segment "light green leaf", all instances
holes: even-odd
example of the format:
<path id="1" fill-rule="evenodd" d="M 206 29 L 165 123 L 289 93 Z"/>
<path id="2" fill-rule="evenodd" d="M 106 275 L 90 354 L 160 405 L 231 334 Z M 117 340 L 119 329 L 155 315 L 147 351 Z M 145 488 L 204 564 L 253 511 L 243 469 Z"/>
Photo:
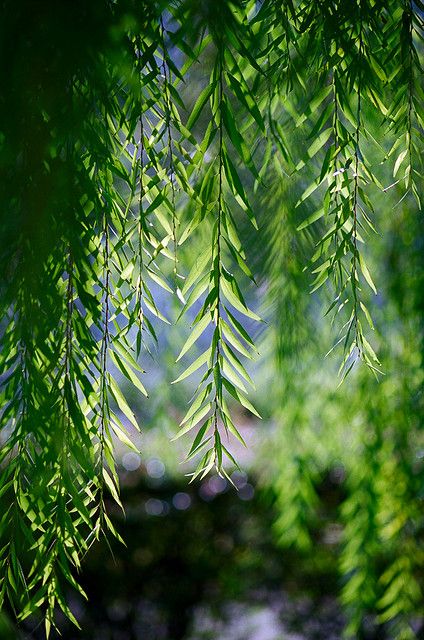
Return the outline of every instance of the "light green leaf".
<path id="1" fill-rule="evenodd" d="M 361 270 L 363 274 L 365 279 L 375 294 L 377 295 L 377 291 L 367 266 L 361 254 L 359 254 L 359 259 Z"/>
<path id="2" fill-rule="evenodd" d="M 228 284 L 225 279 L 222 279 L 221 282 L 222 291 L 224 296 L 232 306 L 244 315 L 252 319 L 260 322 L 261 318 L 247 307 L 243 303 L 236 295 L 233 291 Z"/>
<path id="3" fill-rule="evenodd" d="M 179 430 L 177 434 L 172 440 L 173 441 L 177 440 L 188 432 L 198 424 L 208 413 L 212 408 L 212 403 L 208 402 L 194 414 L 190 420 Z"/>
<path id="4" fill-rule="evenodd" d="M 110 356 L 113 361 L 127 379 L 144 395 L 148 398 L 148 394 L 144 386 L 129 366 L 125 366 L 124 362 L 118 354 L 112 350 L 110 350 Z"/>
<path id="5" fill-rule="evenodd" d="M 210 312 L 206 312 L 206 313 L 200 320 L 192 329 L 191 333 L 189 337 L 182 348 L 178 357 L 176 361 L 178 362 L 181 358 L 191 347 L 209 325 L 212 320 Z"/>
<path id="6" fill-rule="evenodd" d="M 197 358 L 178 378 L 171 382 L 171 384 L 177 383 L 183 380 L 199 369 L 201 366 L 207 362 L 211 355 L 210 349 L 208 349 Z"/>

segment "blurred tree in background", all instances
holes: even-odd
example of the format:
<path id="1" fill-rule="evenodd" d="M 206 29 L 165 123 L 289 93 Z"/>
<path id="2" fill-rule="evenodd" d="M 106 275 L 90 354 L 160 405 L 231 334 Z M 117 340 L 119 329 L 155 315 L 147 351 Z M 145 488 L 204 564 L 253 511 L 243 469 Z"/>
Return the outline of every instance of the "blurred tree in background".
<path id="1" fill-rule="evenodd" d="M 21 622 L 42 608 L 48 635 L 59 611 L 77 624 L 69 603 L 69 587 L 85 595 L 77 579 L 82 560 L 104 531 L 127 537 L 114 510 L 120 504 L 117 443 L 139 455 L 138 417 L 145 416 L 144 425 L 180 423 L 172 435 L 182 439 L 187 473 L 203 485 L 214 468 L 226 486 L 233 482 L 238 450 L 247 436 L 243 424 L 263 415 L 266 435 L 256 449 L 252 472 L 273 518 L 273 537 L 311 576 L 340 573 L 339 594 L 347 615 L 346 635 L 359 638 L 370 623 L 378 637 L 413 638 L 422 615 L 423 535 L 423 244 L 421 208 L 424 111 L 422 65 L 424 4 L 419 0 L 219 0 L 159 2 L 127 0 L 62 3 L 2 1 L 0 135 L 1 442 L 0 599 Z M 169 351 L 179 364 L 172 367 L 172 391 L 153 375 L 141 376 L 153 356 L 170 370 Z M 171 638 L 183 637 L 187 624 L 177 631 L 170 625 Z M 208 560 L 199 573 L 219 571 Z M 329 539 L 337 553 L 322 552 Z M 161 325 L 171 325 L 165 339 Z"/>

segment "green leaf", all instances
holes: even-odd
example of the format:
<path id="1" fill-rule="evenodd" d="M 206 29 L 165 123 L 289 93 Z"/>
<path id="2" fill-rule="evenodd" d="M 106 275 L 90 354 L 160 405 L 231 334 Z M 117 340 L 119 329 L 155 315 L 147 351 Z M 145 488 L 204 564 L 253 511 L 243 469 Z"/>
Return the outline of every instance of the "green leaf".
<path id="1" fill-rule="evenodd" d="M 228 102 L 224 97 L 221 105 L 221 109 L 225 128 L 233 145 L 238 152 L 246 166 L 251 172 L 257 180 L 261 180 L 255 166 L 250 152 L 236 124 L 234 115 Z"/>
<path id="2" fill-rule="evenodd" d="M 400 153 L 396 160 L 393 171 L 393 177 L 396 177 L 396 175 L 401 165 L 408 153 L 408 149 L 406 149 Z"/>
<path id="3" fill-rule="evenodd" d="M 323 148 L 325 144 L 328 140 L 333 131 L 332 127 L 329 127 L 323 131 L 318 135 L 310 146 L 307 151 L 307 155 L 310 160 Z M 296 170 L 299 170 L 305 166 L 306 162 L 305 160 L 301 160 L 296 166 Z"/>
<path id="4" fill-rule="evenodd" d="M 221 369 L 223 374 L 233 385 L 237 387 L 243 392 L 247 393 L 247 389 L 241 379 L 236 374 L 224 358 L 222 362 Z"/>
<path id="5" fill-rule="evenodd" d="M 111 376 L 110 381 L 110 391 L 118 406 L 121 411 L 126 417 L 133 426 L 139 431 L 139 427 L 134 414 L 129 407 L 119 387 L 113 378 Z"/>
<path id="6" fill-rule="evenodd" d="M 190 272 L 185 281 L 182 291 L 183 295 L 185 296 L 190 288 L 192 287 L 203 274 L 206 266 L 211 258 L 210 251 L 205 249 L 196 260 Z"/>
<path id="7" fill-rule="evenodd" d="M 299 231 L 309 226 L 313 223 L 319 219 L 324 216 L 325 212 L 324 208 L 321 208 L 316 211 L 302 222 L 297 228 L 298 232 Z"/>
<path id="8" fill-rule="evenodd" d="M 170 293 L 173 293 L 173 291 L 169 285 L 167 283 L 161 276 L 150 269 L 146 269 L 151 279 L 153 280 L 166 291 Z"/>
<path id="9" fill-rule="evenodd" d="M 109 490 L 116 503 L 123 509 L 122 504 L 120 500 L 116 485 L 115 484 L 108 472 L 105 468 L 102 468 L 102 473 L 105 483 Z"/>
<path id="10" fill-rule="evenodd" d="M 178 378 L 171 382 L 171 384 L 177 383 L 183 380 L 199 369 L 201 366 L 207 362 L 211 355 L 210 348 L 203 353 L 186 369 L 183 372 Z"/>
<path id="11" fill-rule="evenodd" d="M 203 89 L 199 95 L 188 119 L 186 125 L 187 129 L 191 130 L 199 118 L 204 107 L 211 95 L 214 90 L 215 86 L 212 82 Z"/>
<path id="12" fill-rule="evenodd" d="M 239 375 L 248 383 L 254 388 L 255 384 L 239 360 L 233 352 L 223 340 L 222 342 L 223 351 L 226 356 L 231 364 Z"/>
<path id="13" fill-rule="evenodd" d="M 260 322 L 261 318 L 255 313 L 248 308 L 239 298 L 233 291 L 228 284 L 224 278 L 221 281 L 222 292 L 224 296 L 232 306 L 244 315 L 252 319 Z"/>
<path id="14" fill-rule="evenodd" d="M 194 414 L 196 413 L 206 400 L 211 392 L 212 388 L 212 384 L 210 382 L 206 387 L 206 388 L 201 391 L 194 400 L 183 418 L 179 424 L 181 426 L 191 419 Z M 211 370 L 209 370 L 206 377 L 210 376 Z"/>
<path id="15" fill-rule="evenodd" d="M 178 431 L 177 435 L 172 438 L 172 441 L 175 441 L 195 427 L 208 413 L 212 408 L 212 403 L 208 402 L 195 413 L 187 423 Z"/>
<path id="16" fill-rule="evenodd" d="M 117 424 L 117 420 L 112 419 L 110 424 L 113 430 L 120 441 L 126 446 L 135 452 L 139 454 L 139 450 L 130 439 L 123 429 Z"/>
<path id="17" fill-rule="evenodd" d="M 110 350 L 109 354 L 111 358 L 115 364 L 120 370 L 127 379 L 144 395 L 148 398 L 148 394 L 142 383 L 129 366 L 125 366 L 124 362 L 116 352 Z"/>
<path id="18" fill-rule="evenodd" d="M 246 408 L 252 413 L 261 419 L 260 415 L 254 407 L 243 394 L 238 391 L 231 382 L 224 378 L 222 378 L 222 382 L 229 393 L 236 399 Z"/>
<path id="19" fill-rule="evenodd" d="M 235 335 L 231 329 L 225 321 L 220 317 L 220 327 L 222 331 L 224 336 L 233 347 L 243 355 L 248 358 L 252 360 L 252 355 Z"/>
<path id="20" fill-rule="evenodd" d="M 207 312 L 192 329 L 192 332 L 183 346 L 178 357 L 176 361 L 178 362 L 181 358 L 191 347 L 209 325 L 212 319 L 210 312 Z"/>
<path id="21" fill-rule="evenodd" d="M 377 291 L 369 271 L 367 266 L 361 254 L 359 254 L 359 261 L 362 273 L 363 273 L 365 279 L 375 294 L 377 295 Z"/>
<path id="22" fill-rule="evenodd" d="M 206 445 L 207 442 L 209 442 L 210 438 L 203 439 L 212 423 L 212 418 L 207 419 L 198 431 L 187 456 L 187 460 L 188 460 L 199 452 L 201 448 Z"/>

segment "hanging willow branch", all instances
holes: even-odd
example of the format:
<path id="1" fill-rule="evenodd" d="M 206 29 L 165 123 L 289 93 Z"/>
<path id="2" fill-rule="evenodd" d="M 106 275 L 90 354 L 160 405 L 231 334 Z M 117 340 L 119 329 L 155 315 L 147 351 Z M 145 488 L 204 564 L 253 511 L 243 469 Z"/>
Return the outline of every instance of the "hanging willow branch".
<path id="1" fill-rule="evenodd" d="M 162 66 L 162 70 L 164 85 L 164 103 L 165 115 L 164 120 L 166 129 L 167 137 L 168 160 L 169 166 L 169 179 L 171 191 L 172 236 L 174 260 L 174 277 L 177 277 L 177 234 L 176 230 L 177 226 L 177 222 L 175 184 L 175 173 L 173 153 L 173 144 L 171 128 L 171 103 L 170 88 L 172 84 L 171 79 L 171 73 L 168 62 L 169 58 L 165 43 L 165 36 L 166 32 L 163 21 L 163 17 L 161 15 L 160 22 L 161 40 L 163 53 Z"/>
<path id="2" fill-rule="evenodd" d="M 384 34 L 391 46 L 390 51 L 394 48 L 394 42 L 400 42 L 396 49 L 396 55 L 387 58 L 388 78 L 396 88 L 390 107 L 387 113 L 387 121 L 396 138 L 386 157 L 394 156 L 393 177 L 395 181 L 386 187 L 386 191 L 401 182 L 405 191 L 399 203 L 411 192 L 415 198 L 418 208 L 422 210 L 421 197 L 421 186 L 424 170 L 419 150 L 422 143 L 424 114 L 422 104 L 423 93 L 422 88 L 415 80 L 422 75 L 422 62 L 416 45 L 424 36 L 424 21 L 422 13 L 422 2 L 417 2 L 415 10 L 412 2 L 406 0 L 395 9 L 394 20 L 387 22 Z"/>
<path id="3" fill-rule="evenodd" d="M 242 155 L 248 152 L 236 131 L 234 117 L 227 97 L 224 92 L 224 82 L 231 77 L 232 83 L 239 82 L 233 70 L 229 73 L 225 67 L 226 55 L 235 66 L 235 58 L 225 48 L 225 41 L 217 35 L 215 43 L 217 51 L 207 93 L 200 97 L 201 103 L 194 106 L 193 113 L 203 107 L 209 95 L 212 115 L 218 138 L 216 156 L 202 179 L 198 195 L 202 200 L 200 215 L 204 216 L 204 210 L 212 200 L 216 213 L 211 238 L 212 243 L 204 258 L 196 264 L 187 279 L 182 294 L 189 294 L 183 312 L 187 312 L 206 288 L 207 294 L 201 308 L 194 321 L 192 333 L 181 350 L 178 360 L 188 351 L 198 337 L 212 324 L 213 328 L 211 347 L 198 357 L 176 381 L 182 380 L 207 363 L 207 370 L 200 382 L 194 402 L 183 419 L 177 438 L 197 427 L 197 434 L 188 455 L 188 459 L 208 447 L 191 478 L 203 477 L 215 466 L 218 472 L 228 478 L 223 462 L 225 456 L 235 463 L 233 456 L 222 441 L 220 426 L 244 443 L 243 439 L 233 421 L 224 394 L 228 394 L 255 413 L 254 408 L 245 396 L 246 388 L 243 379 L 251 381 L 234 350 L 250 358 L 248 349 L 254 342 L 230 309 L 230 305 L 238 312 L 253 319 L 259 319 L 247 306 L 234 277 L 224 265 L 224 241 L 240 267 L 244 262 L 245 258 L 225 196 L 225 181 L 247 211 L 248 207 L 246 196 L 236 169 L 227 151 L 224 134 L 228 135 L 232 144 Z M 204 136 L 210 146 L 212 140 L 212 131 Z M 210 260 L 210 271 L 206 270 Z M 249 155 L 249 164 L 253 165 Z"/>
<path id="4" fill-rule="evenodd" d="M 364 87 L 365 71 L 367 67 L 365 54 L 372 50 L 372 43 L 366 43 L 363 22 L 364 7 L 360 1 L 357 5 L 358 19 L 358 29 L 351 27 L 349 15 L 345 15 L 341 8 L 334 15 L 339 32 L 327 33 L 325 23 L 315 36 L 323 39 L 331 72 L 330 83 L 323 87 L 307 109 L 318 114 L 311 134 L 316 136 L 307 153 L 308 158 L 318 154 L 331 136 L 332 140 L 326 151 L 319 176 L 304 192 L 299 201 L 298 206 L 312 196 L 316 199 L 316 193 L 322 183 L 327 181 L 327 190 L 316 211 L 299 226 L 299 230 L 309 227 L 323 217 L 328 220 L 327 232 L 323 234 L 317 243 L 318 247 L 311 259 L 315 276 L 311 291 L 315 291 L 325 284 L 331 275 L 335 283 L 336 294 L 326 313 L 334 311 L 333 320 L 348 309 L 348 318 L 341 328 L 342 335 L 331 350 L 342 343 L 344 352 L 340 368 L 342 381 L 360 358 L 372 371 L 379 373 L 379 360 L 364 331 L 362 317 L 372 331 L 374 325 L 367 307 L 360 280 L 360 274 L 376 295 L 377 291 L 364 257 L 364 252 L 359 243 L 364 244 L 363 234 L 376 231 L 366 208 L 374 210 L 365 190 L 366 179 L 382 187 L 370 168 L 360 148 L 360 135 L 366 135 L 366 125 L 363 121 L 363 104 L 366 90 L 371 104 L 385 115 L 386 111 L 381 101 L 376 102 L 373 84 L 368 80 Z M 352 108 L 350 98 L 353 89 L 356 94 L 356 114 Z M 306 159 L 297 164 L 299 169 L 307 163 Z"/>

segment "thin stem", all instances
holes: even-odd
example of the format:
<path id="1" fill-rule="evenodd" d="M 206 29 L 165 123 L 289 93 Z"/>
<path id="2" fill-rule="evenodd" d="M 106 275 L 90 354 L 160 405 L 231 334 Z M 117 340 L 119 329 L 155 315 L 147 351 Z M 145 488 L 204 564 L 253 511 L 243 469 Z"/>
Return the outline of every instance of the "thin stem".
<path id="1" fill-rule="evenodd" d="M 73 344 L 72 317 L 74 305 L 73 296 L 73 258 L 71 248 L 69 248 L 68 257 L 68 276 L 66 292 L 66 313 L 64 359 L 64 363 L 63 372 L 64 370 L 63 403 L 62 413 L 63 423 L 62 439 L 59 462 L 59 477 L 58 498 L 63 497 L 63 482 L 65 462 L 69 434 L 70 422 L 69 409 L 67 405 L 66 394 L 66 386 L 68 386 L 68 391 L 70 394 L 71 386 L 71 368 L 73 349 Z"/>
<path id="2" fill-rule="evenodd" d="M 355 336 L 355 343 L 358 350 L 359 358 L 362 354 L 360 333 L 358 329 L 358 309 L 357 286 L 358 230 L 358 205 L 359 185 L 360 139 L 361 117 L 361 107 L 362 75 L 361 65 L 363 58 L 363 28 L 362 19 L 361 0 L 359 0 L 359 44 L 358 57 L 359 61 L 358 68 L 357 109 L 356 119 L 354 163 L 354 182 L 353 205 L 353 228 L 352 232 L 353 246 L 353 252 L 351 276 L 351 283 L 353 299 L 353 324 Z"/>
<path id="3" fill-rule="evenodd" d="M 341 227 L 339 209 L 340 209 L 339 186 L 339 181 L 343 179 L 338 176 L 343 173 L 338 168 L 338 163 L 340 152 L 340 148 L 339 129 L 338 131 L 340 117 L 339 112 L 339 100 L 337 90 L 336 75 L 337 71 L 336 67 L 333 67 L 332 72 L 333 113 L 333 119 L 332 123 L 333 133 L 334 155 L 332 167 L 334 179 L 334 191 L 333 195 L 334 201 L 336 220 Z M 340 278 L 341 287 L 343 282 L 342 264 L 336 260 L 337 251 L 339 244 L 340 235 L 338 231 L 334 235 L 334 258 L 333 262 L 338 270 L 339 273 L 334 272 L 334 278 L 337 287 L 337 276 Z"/>
<path id="4" fill-rule="evenodd" d="M 104 279 L 104 297 L 103 302 L 104 316 L 103 331 L 100 358 L 101 377 L 100 384 L 100 471 L 102 475 L 104 463 L 105 436 L 109 411 L 107 391 L 107 356 L 110 339 L 109 330 L 110 302 L 110 274 L 109 259 L 110 255 L 109 238 L 109 229 L 108 224 L 107 213 L 105 210 L 104 217 L 103 241 Z M 104 482 L 102 477 L 100 485 L 100 501 L 99 505 L 100 513 L 100 524 L 102 524 L 104 508 Z"/>
<path id="5" fill-rule="evenodd" d="M 69 249 L 68 260 L 68 278 L 66 296 L 66 319 L 65 342 L 65 378 L 70 385 L 71 364 L 73 348 L 72 341 L 73 334 L 72 329 L 72 317 L 74 305 L 73 296 L 73 258 L 71 249 Z"/>
<path id="6" fill-rule="evenodd" d="M 140 154 L 139 163 L 139 180 L 140 184 L 139 201 L 139 211 L 138 234 L 139 246 L 138 244 L 139 264 L 139 275 L 137 291 L 137 297 L 138 317 L 141 331 L 143 324 L 143 251 L 144 227 L 145 222 L 144 217 L 144 207 L 143 203 L 144 191 L 144 183 L 143 179 L 144 165 L 144 133 L 143 110 L 143 101 L 140 63 L 141 55 L 141 40 L 139 36 L 138 41 L 138 58 L 139 74 L 140 106 L 140 114 L 139 118 L 140 126 L 140 133 L 139 150 Z"/>
<path id="7" fill-rule="evenodd" d="M 222 115 L 223 93 L 223 77 L 222 48 L 220 48 L 219 55 L 219 150 L 218 154 L 219 162 L 219 175 L 217 223 L 216 256 L 215 258 L 217 267 L 216 276 L 217 297 L 216 306 L 216 324 L 218 332 L 218 337 L 216 349 L 215 366 L 219 371 L 221 354 L 219 333 L 220 329 L 221 306 L 220 293 L 221 265 L 221 227 L 223 212 L 223 120 Z M 214 403 L 214 433 L 216 439 L 218 432 L 218 413 L 220 409 L 220 402 L 218 385 L 216 385 Z M 215 448 L 215 465 L 218 469 L 217 453 Z"/>
<path id="8" fill-rule="evenodd" d="M 64 350 L 64 358 L 63 367 L 61 373 L 64 377 L 64 383 L 62 391 L 62 425 L 61 442 L 58 462 L 57 493 L 55 499 L 56 509 L 51 529 L 52 535 L 48 550 L 48 565 L 53 567 L 58 555 L 60 542 L 64 542 L 66 535 L 71 535 L 66 529 L 64 517 L 61 517 L 65 510 L 65 496 L 66 492 L 64 481 L 66 470 L 66 461 L 68 450 L 68 444 L 70 424 L 70 420 L 69 409 L 67 405 L 67 393 L 66 386 L 70 394 L 71 382 L 71 365 L 73 348 L 72 344 L 73 334 L 72 330 L 73 298 L 73 260 L 71 248 L 69 246 L 68 255 L 66 298 L 65 341 Z"/>
<path id="9" fill-rule="evenodd" d="M 410 167 L 408 179 L 408 187 L 411 187 L 412 175 L 412 126 L 413 104 L 413 27 L 412 19 L 413 13 L 412 0 L 409 0 L 408 7 L 408 100 L 407 123 L 407 143 L 409 167 Z"/>
<path id="10" fill-rule="evenodd" d="M 167 132 L 168 148 L 168 154 L 170 175 L 171 191 L 172 219 L 172 232 L 174 248 L 174 278 L 177 274 L 177 230 L 176 207 L 175 200 L 176 202 L 175 186 L 174 182 L 175 178 L 175 169 L 173 157 L 172 144 L 171 119 L 171 104 L 169 87 L 171 83 L 170 72 L 169 65 L 166 64 L 165 30 L 162 15 L 160 18 L 161 33 L 163 54 L 162 67 L 162 71 L 164 78 L 165 117 L 165 123 Z"/>

